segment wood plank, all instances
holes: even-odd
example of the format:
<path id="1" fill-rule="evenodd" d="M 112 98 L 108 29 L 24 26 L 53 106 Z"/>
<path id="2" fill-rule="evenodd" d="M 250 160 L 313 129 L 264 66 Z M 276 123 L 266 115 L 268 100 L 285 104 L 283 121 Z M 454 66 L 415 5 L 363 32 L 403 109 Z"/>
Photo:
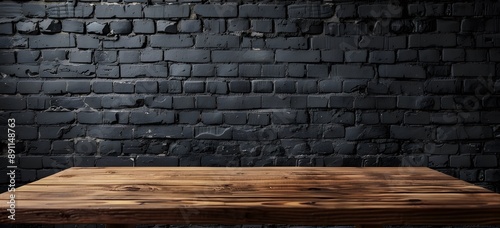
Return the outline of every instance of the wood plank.
<path id="1" fill-rule="evenodd" d="M 431 225 L 450 224 L 450 220 L 457 224 L 500 224 L 500 195 L 485 189 L 454 178 L 428 168 L 377 167 L 373 168 L 343 167 L 255 167 L 249 168 L 171 167 L 94 167 L 88 168 L 74 167 L 18 188 L 16 192 L 17 206 L 17 221 L 40 223 L 72 224 L 79 223 L 112 223 L 116 224 L 155 223 L 182 224 L 264 224 L 333 225 L 427 224 Z M 0 222 L 8 223 L 6 205 L 0 203 Z M 8 199 L 8 193 L 2 193 L 0 199 Z"/>

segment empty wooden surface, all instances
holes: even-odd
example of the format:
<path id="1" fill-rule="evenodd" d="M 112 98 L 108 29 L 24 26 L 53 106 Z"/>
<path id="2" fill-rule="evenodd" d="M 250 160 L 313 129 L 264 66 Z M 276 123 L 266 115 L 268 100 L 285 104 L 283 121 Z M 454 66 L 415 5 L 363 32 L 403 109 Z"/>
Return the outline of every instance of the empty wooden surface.
<path id="1" fill-rule="evenodd" d="M 344 167 L 329 168 L 289 167 L 238 168 L 166 167 L 101 167 L 79 168 L 74 167 L 16 189 L 16 223 L 41 223 L 60 224 L 64 223 L 179 224 L 286 224 L 309 225 L 390 224 L 500 224 L 500 195 L 427 168 L 401 167 L 358 168 Z M 0 203 L 0 223 L 11 223 L 8 219 L 7 203 Z M 3 192 L 0 199 L 7 202 L 9 195 Z"/>

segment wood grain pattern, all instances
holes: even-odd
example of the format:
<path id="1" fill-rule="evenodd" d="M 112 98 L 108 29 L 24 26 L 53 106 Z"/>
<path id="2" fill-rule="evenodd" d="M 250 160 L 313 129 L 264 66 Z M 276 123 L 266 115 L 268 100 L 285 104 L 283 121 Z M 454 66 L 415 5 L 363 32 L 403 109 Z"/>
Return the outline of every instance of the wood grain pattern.
<path id="1" fill-rule="evenodd" d="M 338 167 L 334 168 L 284 167 L 246 168 L 162 167 L 101 167 L 79 168 L 74 167 L 16 189 L 16 223 L 39 223 L 62 224 L 93 223 L 127 224 L 263 224 L 332 225 L 414 224 L 419 225 L 466 224 L 500 224 L 500 195 L 446 175 L 428 168 L 402 167 L 382 168 L 358 168 Z M 7 204 L 1 203 L 0 208 L 0 223 L 13 223 L 7 219 Z M 0 199 L 6 202 L 10 194 L 2 193 Z"/>

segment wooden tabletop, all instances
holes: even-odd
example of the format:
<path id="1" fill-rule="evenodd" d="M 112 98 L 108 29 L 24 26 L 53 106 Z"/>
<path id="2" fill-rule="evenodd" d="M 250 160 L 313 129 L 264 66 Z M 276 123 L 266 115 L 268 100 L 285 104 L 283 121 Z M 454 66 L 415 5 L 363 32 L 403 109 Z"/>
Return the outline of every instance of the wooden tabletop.
<path id="1" fill-rule="evenodd" d="M 315 225 L 384 224 L 426 224 L 430 225 L 447 224 L 500 224 L 500 195 L 446 175 L 428 168 L 358 168 L 338 167 L 334 168 L 320 167 L 316 168 L 300 167 L 232 168 L 174 167 L 106 167 L 79 168 L 74 167 L 16 189 L 16 223 L 80 224 L 85 223 L 161 224 L 280 224 Z M 7 203 L 0 203 L 0 223 L 11 223 L 8 219 Z M 2 193 L 0 200 L 7 201 L 10 194 Z"/>

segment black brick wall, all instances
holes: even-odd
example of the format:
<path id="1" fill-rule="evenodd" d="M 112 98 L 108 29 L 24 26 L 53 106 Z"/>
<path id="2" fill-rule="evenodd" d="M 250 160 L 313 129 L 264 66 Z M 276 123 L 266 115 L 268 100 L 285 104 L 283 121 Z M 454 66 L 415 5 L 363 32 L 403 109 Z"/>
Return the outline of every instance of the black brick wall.
<path id="1" fill-rule="evenodd" d="M 496 1 L 353 1 L 335 0 L 311 1 L 173 0 L 78 0 L 71 2 L 44 1 L 0 2 L 0 112 L 2 151 L 1 167 L 6 167 L 6 123 L 8 118 L 16 118 L 18 164 L 20 168 L 19 183 L 27 183 L 72 166 L 428 166 L 459 178 L 500 192 L 500 60 L 500 3 Z M 0 175 L 0 184 L 7 184 L 7 176 Z"/>

